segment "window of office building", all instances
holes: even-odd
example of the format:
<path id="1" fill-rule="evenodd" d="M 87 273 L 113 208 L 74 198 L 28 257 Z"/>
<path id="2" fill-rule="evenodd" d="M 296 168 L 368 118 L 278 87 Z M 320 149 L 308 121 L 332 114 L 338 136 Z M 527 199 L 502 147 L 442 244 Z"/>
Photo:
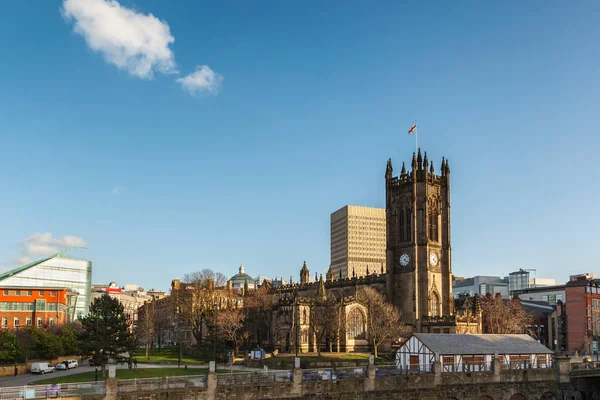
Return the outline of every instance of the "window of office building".
<path id="1" fill-rule="evenodd" d="M 31 327 L 32 326 L 32 322 L 31 318 L 26 318 L 26 325 L 27 327 Z"/>
<path id="2" fill-rule="evenodd" d="M 54 318 L 50 318 L 49 321 L 49 326 L 52 327 L 55 325 L 54 320 Z"/>
<path id="3" fill-rule="evenodd" d="M 42 328 L 43 326 L 43 320 L 42 318 L 38 318 L 37 321 L 37 326 L 38 328 Z"/>
<path id="4" fill-rule="evenodd" d="M 8 319 L 6 317 L 2 317 L 1 322 L 1 327 L 4 329 L 8 328 Z"/>
<path id="5" fill-rule="evenodd" d="M 18 318 L 14 318 L 14 326 L 15 328 L 20 326 L 20 319 Z"/>
<path id="6" fill-rule="evenodd" d="M 15 294 L 16 296 L 20 296 L 21 295 L 21 291 L 20 290 L 16 290 Z"/>
<path id="7" fill-rule="evenodd" d="M 44 296 L 44 291 L 39 291 L 39 296 Z"/>

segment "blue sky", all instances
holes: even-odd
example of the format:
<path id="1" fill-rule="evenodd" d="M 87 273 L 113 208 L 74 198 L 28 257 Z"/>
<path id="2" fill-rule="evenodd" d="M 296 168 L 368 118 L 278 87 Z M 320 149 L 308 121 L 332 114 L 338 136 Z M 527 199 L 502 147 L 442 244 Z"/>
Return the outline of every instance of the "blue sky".
<path id="1" fill-rule="evenodd" d="M 449 158 L 452 170 L 452 228 L 453 268 L 455 275 L 501 275 L 520 268 L 536 268 L 538 276 L 565 281 L 570 273 L 597 272 L 598 212 L 600 69 L 600 3 L 588 0 L 569 4 L 560 1 L 490 2 L 240 1 L 197 2 L 72 0 L 4 3 L 0 15 L 2 55 L 0 86 L 0 220 L 0 267 L 8 269 L 26 257 L 34 258 L 65 245 L 86 243 L 89 248 L 72 254 L 93 260 L 94 282 L 138 283 L 167 290 L 172 279 L 205 267 L 233 275 L 241 263 L 251 275 L 297 277 L 304 259 L 312 272 L 326 273 L 329 263 L 329 214 L 347 203 L 384 207 L 384 169 L 389 156 L 397 169 L 411 157 L 415 141 L 405 133 L 415 119 L 419 120 L 419 144 L 439 166 L 443 155 Z"/>

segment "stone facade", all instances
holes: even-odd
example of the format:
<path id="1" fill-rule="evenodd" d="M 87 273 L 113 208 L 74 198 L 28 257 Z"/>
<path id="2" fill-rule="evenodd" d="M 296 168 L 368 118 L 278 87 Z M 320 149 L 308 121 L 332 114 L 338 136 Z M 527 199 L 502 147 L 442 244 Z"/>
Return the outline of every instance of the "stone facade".
<path id="1" fill-rule="evenodd" d="M 387 163 L 385 176 L 386 184 L 386 208 L 387 268 L 374 266 L 365 272 L 365 276 L 340 277 L 331 266 L 324 279 L 318 276 L 310 283 L 310 273 L 305 262 L 300 272 L 300 281 L 272 289 L 279 297 L 279 303 L 274 307 L 271 330 L 278 343 L 260 343 L 273 345 L 282 351 L 293 351 L 297 345 L 300 351 L 315 351 L 317 344 L 309 333 L 310 321 L 303 316 L 310 315 L 311 299 L 319 288 L 336 298 L 341 310 L 341 336 L 331 347 L 326 343 L 318 343 L 325 348 L 332 347 L 338 351 L 359 351 L 368 349 L 369 326 L 363 322 L 365 332 L 350 328 L 359 325 L 365 314 L 356 298 L 356 292 L 365 285 L 374 288 L 401 311 L 403 322 L 412 327 L 414 332 L 437 333 L 481 333 L 481 312 L 478 296 L 459 296 L 456 300 L 452 295 L 451 245 L 450 236 L 450 168 L 447 160 L 442 159 L 441 174 L 437 176 L 426 155 L 422 158 L 420 150 L 417 155 L 413 154 L 412 169 L 409 174 L 403 164 L 400 177 L 394 177 L 391 159 Z"/>

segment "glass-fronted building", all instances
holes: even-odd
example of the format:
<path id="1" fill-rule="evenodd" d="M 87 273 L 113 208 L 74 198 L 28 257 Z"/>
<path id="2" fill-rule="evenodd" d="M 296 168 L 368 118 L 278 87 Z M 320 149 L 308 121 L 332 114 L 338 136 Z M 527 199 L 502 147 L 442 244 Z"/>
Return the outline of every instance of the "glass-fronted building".
<path id="1" fill-rule="evenodd" d="M 91 292 L 91 285 L 92 265 L 91 261 L 78 259 L 60 257 L 71 249 L 0 274 L 0 284 L 6 286 L 18 286 L 42 288 L 49 287 L 56 287 L 69 288 L 72 292 L 77 293 L 75 307 L 75 318 L 87 315 L 89 311 Z"/>

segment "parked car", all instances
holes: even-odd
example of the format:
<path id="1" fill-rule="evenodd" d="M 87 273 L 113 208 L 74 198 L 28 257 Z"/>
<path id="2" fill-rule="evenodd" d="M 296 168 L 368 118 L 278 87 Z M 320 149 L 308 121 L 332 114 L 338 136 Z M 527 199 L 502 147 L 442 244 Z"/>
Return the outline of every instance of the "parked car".
<path id="1" fill-rule="evenodd" d="M 67 369 L 70 369 L 78 367 L 78 364 L 77 360 L 69 359 L 71 360 L 66 360 L 65 362 L 67 366 Z"/>
<path id="2" fill-rule="evenodd" d="M 37 362 L 32 364 L 31 371 L 33 373 L 37 373 L 42 374 L 54 372 L 55 368 L 49 364 L 45 362 Z"/>
<path id="3" fill-rule="evenodd" d="M 67 368 L 67 363 L 64 361 L 62 361 L 55 366 L 55 370 L 66 370 Z"/>

